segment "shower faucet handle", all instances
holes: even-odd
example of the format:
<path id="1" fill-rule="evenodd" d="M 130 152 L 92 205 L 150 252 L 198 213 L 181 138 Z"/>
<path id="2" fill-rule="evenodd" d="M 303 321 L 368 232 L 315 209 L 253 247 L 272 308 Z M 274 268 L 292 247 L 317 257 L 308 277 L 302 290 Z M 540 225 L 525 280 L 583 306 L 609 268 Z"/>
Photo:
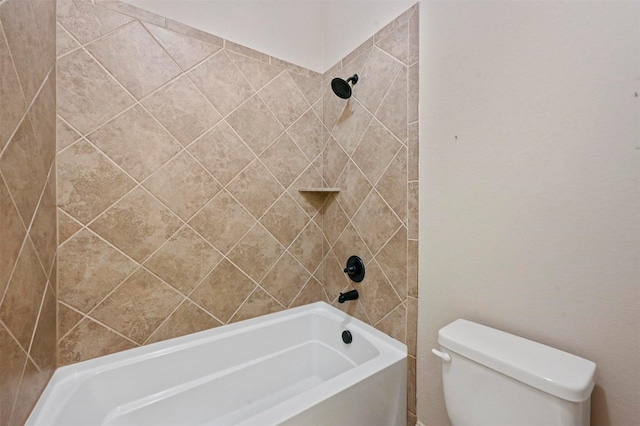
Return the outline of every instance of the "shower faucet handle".
<path id="1" fill-rule="evenodd" d="M 345 268 L 344 273 L 348 274 L 350 279 L 355 282 L 360 282 L 364 279 L 365 273 L 365 267 L 364 263 L 360 257 L 354 255 L 354 256 L 349 257 Z"/>

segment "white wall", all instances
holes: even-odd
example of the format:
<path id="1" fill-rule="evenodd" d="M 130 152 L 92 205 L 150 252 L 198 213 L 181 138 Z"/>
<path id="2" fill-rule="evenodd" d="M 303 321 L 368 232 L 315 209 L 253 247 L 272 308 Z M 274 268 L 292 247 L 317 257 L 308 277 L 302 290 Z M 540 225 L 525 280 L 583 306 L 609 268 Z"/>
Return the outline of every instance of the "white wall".
<path id="1" fill-rule="evenodd" d="M 566 350 L 592 360 L 598 364 L 597 386 L 593 396 L 592 425 L 637 425 L 640 421 L 640 234 L 640 2 L 561 2 L 425 1 L 421 3 L 420 276 L 418 363 L 418 418 L 424 425 L 435 426 L 448 424 L 442 397 L 439 360 L 429 352 L 436 344 L 437 330 L 457 317 L 470 319 Z"/>
<path id="2" fill-rule="evenodd" d="M 325 71 L 416 2 L 403 0 L 189 0 L 123 0 L 128 3 L 265 53 L 321 73 Z"/>

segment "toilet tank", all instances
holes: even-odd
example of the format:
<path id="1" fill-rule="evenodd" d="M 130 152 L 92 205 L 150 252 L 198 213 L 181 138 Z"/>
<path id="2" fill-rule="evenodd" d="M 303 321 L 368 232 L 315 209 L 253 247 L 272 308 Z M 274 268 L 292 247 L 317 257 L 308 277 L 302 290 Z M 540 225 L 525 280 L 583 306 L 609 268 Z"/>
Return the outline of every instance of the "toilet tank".
<path id="1" fill-rule="evenodd" d="M 585 426 L 590 424 L 590 396 L 594 386 L 595 363 L 551 347 L 463 319 L 459 319 L 441 329 L 438 338 L 441 350 L 444 396 L 448 414 L 453 426 L 481 425 L 494 426 L 537 426 L 550 425 Z"/>

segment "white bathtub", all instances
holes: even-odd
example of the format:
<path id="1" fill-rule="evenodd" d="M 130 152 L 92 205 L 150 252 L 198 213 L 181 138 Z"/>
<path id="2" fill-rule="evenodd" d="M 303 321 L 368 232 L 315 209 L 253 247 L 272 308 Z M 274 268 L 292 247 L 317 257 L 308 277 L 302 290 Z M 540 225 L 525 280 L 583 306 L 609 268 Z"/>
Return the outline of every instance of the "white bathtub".
<path id="1" fill-rule="evenodd" d="M 303 425 L 406 425 L 406 346 L 362 322 L 322 302 L 312 304 L 59 368 L 55 373 L 28 420 L 26 425 L 154 425 L 253 425 L 260 426 L 280 424 Z M 351 344 L 343 343 L 342 332 L 348 329 L 354 338 Z"/>

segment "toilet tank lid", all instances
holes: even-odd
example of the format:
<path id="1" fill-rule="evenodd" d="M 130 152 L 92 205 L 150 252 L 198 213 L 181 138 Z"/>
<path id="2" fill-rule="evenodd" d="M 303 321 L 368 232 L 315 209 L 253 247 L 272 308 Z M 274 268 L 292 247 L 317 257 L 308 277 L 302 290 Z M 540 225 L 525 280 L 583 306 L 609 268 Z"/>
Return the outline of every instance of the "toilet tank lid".
<path id="1" fill-rule="evenodd" d="M 594 386 L 593 382 L 596 366 L 594 362 L 548 346 L 514 335 L 463 319 L 459 319 L 439 330 L 438 342 L 442 347 L 535 388 L 568 401 L 581 402 L 589 398 Z"/>

